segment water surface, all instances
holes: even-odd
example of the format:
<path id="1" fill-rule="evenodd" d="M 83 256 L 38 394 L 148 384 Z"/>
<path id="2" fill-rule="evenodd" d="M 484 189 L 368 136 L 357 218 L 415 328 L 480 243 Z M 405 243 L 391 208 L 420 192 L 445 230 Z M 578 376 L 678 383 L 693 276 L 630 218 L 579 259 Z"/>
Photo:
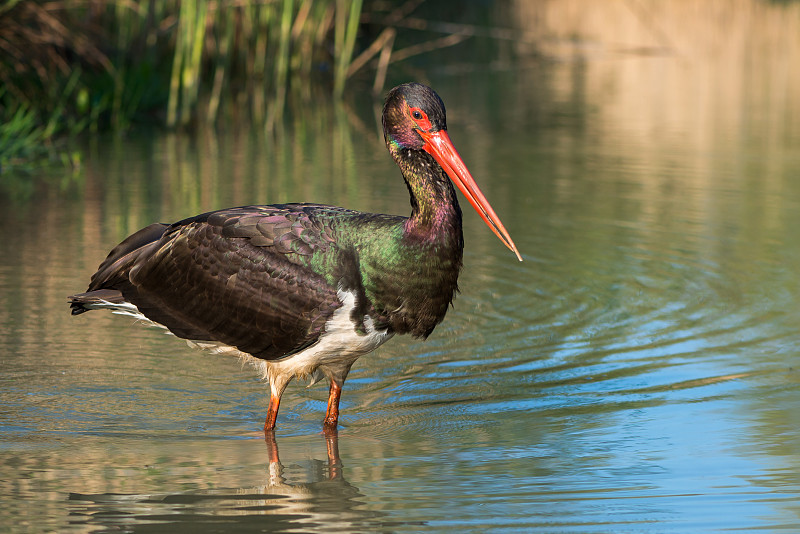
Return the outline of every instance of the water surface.
<path id="1" fill-rule="evenodd" d="M 409 213 L 407 193 L 380 140 L 372 103 L 297 111 L 277 139 L 234 126 L 228 131 L 91 140 L 78 173 L 36 177 L 25 188 L 5 177 L 0 204 L 0 469 L 1 523 L 6 531 L 376 532 L 445 531 L 637 532 L 788 531 L 800 529 L 800 375 L 797 370 L 800 279 L 800 84 L 795 74 L 780 77 L 780 54 L 753 65 L 733 88 L 728 75 L 697 82 L 697 74 L 720 66 L 720 60 L 677 53 L 605 55 L 555 61 L 522 58 L 511 69 L 500 64 L 442 71 L 428 80 L 446 100 L 451 137 L 525 257 L 519 264 L 464 202 L 466 247 L 460 294 L 444 323 L 425 341 L 397 338 L 356 364 L 345 386 L 339 437 L 321 434 L 327 388 L 292 384 L 284 396 L 275 440 L 263 438 L 268 387 L 238 361 L 191 350 L 180 341 L 127 319 L 95 312 L 70 318 L 65 296 L 81 289 L 109 249 L 140 226 L 233 205 L 304 200 L 391 213 Z M 797 8 L 791 3 L 754 14 L 768 20 Z"/>

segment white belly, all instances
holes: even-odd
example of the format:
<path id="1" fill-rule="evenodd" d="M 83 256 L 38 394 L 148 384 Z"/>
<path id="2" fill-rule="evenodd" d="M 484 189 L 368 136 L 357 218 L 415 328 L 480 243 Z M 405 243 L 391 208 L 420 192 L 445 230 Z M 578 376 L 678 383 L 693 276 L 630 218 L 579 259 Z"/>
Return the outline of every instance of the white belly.
<path id="1" fill-rule="evenodd" d="M 292 377 L 312 379 L 311 385 L 324 376 L 344 379 L 352 364 L 360 357 L 374 350 L 394 335 L 386 330 L 375 330 L 373 320 L 368 316 L 364 317 L 365 334 L 358 333 L 355 329 L 356 325 L 351 318 L 351 314 L 355 307 L 355 293 L 339 290 L 338 295 L 342 305 L 326 323 L 325 332 L 317 342 L 300 352 L 279 360 L 267 361 L 249 357 L 249 361 L 262 369 L 264 377 L 269 379 L 273 392 L 281 391 Z"/>

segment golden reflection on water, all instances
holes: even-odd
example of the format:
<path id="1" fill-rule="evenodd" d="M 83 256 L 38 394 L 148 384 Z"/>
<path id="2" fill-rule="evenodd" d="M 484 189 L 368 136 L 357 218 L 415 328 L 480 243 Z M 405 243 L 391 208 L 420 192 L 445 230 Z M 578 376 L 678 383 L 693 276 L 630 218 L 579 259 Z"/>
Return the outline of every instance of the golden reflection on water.
<path id="1" fill-rule="evenodd" d="M 110 527 L 118 523 L 160 525 L 165 528 L 187 531 L 200 527 L 209 522 L 241 529 L 243 520 L 258 531 L 278 531 L 303 528 L 348 531 L 378 528 L 382 513 L 365 509 L 359 498 L 363 497 L 358 489 L 347 482 L 339 452 L 339 439 L 335 432 L 313 439 L 283 443 L 290 445 L 290 464 L 282 463 L 275 434 L 268 434 L 261 445 L 253 440 L 237 445 L 228 442 L 222 448 L 240 451 L 239 465 L 246 464 L 260 476 L 249 476 L 258 483 L 251 487 L 240 487 L 242 472 L 230 478 L 231 487 L 220 486 L 222 479 L 215 477 L 215 485 L 205 487 L 201 484 L 181 493 L 163 494 L 149 494 L 135 493 L 135 486 L 124 491 L 93 493 L 88 486 L 85 491 L 70 493 L 69 499 L 73 524 Z M 202 458 L 187 456 L 184 461 L 202 468 Z M 304 458 L 296 457 L 300 451 L 315 456 Z M 324 441 L 324 456 L 317 446 Z M 154 471 L 160 469 L 156 464 L 147 468 Z M 128 474 L 136 477 L 136 469 Z M 168 476 L 181 475 L 173 471 Z"/>
<path id="2" fill-rule="evenodd" d="M 539 2 L 512 2 L 510 20 L 517 22 L 525 37 L 517 42 L 517 49 L 523 56 L 530 52 L 548 58 L 580 64 L 581 69 L 562 68 L 553 81 L 556 101 L 578 96 L 598 114 L 598 126 L 626 132 L 644 148 L 660 146 L 673 140 L 695 146 L 700 155 L 741 136 L 780 151 L 783 139 L 800 136 L 800 71 L 793 67 L 800 64 L 800 6 L 795 2 L 765 2 L 754 0 L 727 0 L 662 2 L 657 0 L 597 2 L 589 0 L 562 0 Z M 535 79 L 519 86 L 520 92 L 537 83 Z"/>
<path id="3" fill-rule="evenodd" d="M 592 120 L 582 119 L 580 136 L 569 128 L 554 132 L 553 146 L 563 149 L 567 159 L 574 143 L 591 143 L 603 156 L 617 155 L 628 160 L 620 173 L 635 172 L 644 214 L 656 219 L 659 201 L 673 188 L 679 188 L 688 212 L 705 213 L 719 195 L 730 189 L 751 188 L 766 200 L 794 192 L 794 177 L 800 168 L 797 154 L 790 155 L 800 136 L 800 70 L 793 66 L 800 65 L 800 6 L 797 2 L 725 1 L 613 1 L 570 0 L 511 3 L 511 18 L 526 35 L 515 44 L 519 54 L 563 63 L 542 88 L 541 68 L 522 69 L 515 100 L 503 105 L 509 112 L 503 123 L 512 128 L 525 128 L 525 119 L 536 113 L 538 95 L 545 96 L 550 114 L 580 106 Z M 764 202 L 760 224 L 773 229 L 782 225 L 777 212 Z M 556 195 L 570 194 L 570 182 L 560 181 Z M 648 173 L 648 169 L 675 168 L 674 174 Z M 753 166 L 758 167 L 757 185 L 754 181 Z M 792 169 L 783 168 L 792 159 Z"/>

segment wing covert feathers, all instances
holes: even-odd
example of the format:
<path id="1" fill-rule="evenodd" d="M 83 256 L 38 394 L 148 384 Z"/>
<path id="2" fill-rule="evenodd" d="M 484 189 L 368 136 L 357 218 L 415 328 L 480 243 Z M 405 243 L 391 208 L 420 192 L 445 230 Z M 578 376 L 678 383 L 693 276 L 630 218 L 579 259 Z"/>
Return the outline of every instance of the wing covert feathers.
<path id="1" fill-rule="evenodd" d="M 153 224 L 135 233 L 114 248 L 93 277 L 88 292 L 72 297 L 73 315 L 88 310 L 82 305 L 109 295 L 108 290 L 116 290 L 150 319 L 165 326 L 179 337 L 196 340 L 221 341 L 262 359 L 275 359 L 294 353 L 314 343 L 324 331 L 326 321 L 341 304 L 336 291 L 324 278 L 307 267 L 303 258 L 335 245 L 330 229 L 310 215 L 313 205 L 284 205 L 243 207 L 200 215 L 171 225 Z"/>

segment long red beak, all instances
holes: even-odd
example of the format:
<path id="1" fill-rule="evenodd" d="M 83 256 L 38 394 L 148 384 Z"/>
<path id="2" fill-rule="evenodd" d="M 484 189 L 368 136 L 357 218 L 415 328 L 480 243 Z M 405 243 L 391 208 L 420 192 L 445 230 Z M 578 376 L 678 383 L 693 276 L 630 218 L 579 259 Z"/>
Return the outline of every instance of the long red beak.
<path id="1" fill-rule="evenodd" d="M 418 130 L 418 132 L 425 142 L 423 149 L 434 157 L 485 222 L 507 247 L 515 253 L 518 259 L 522 262 L 522 258 L 513 241 L 500 220 L 472 177 L 466 166 L 456 150 L 445 130 L 440 130 L 436 132 L 426 132 Z"/>

